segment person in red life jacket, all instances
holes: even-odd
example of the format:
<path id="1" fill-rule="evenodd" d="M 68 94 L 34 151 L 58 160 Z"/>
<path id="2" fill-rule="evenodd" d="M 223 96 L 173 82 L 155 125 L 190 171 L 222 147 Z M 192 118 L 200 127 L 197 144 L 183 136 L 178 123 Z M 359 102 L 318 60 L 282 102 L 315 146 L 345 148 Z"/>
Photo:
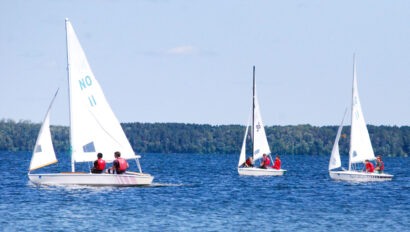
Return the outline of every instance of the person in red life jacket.
<path id="1" fill-rule="evenodd" d="M 281 169 L 281 161 L 279 156 L 277 155 L 275 159 L 275 162 L 273 167 L 271 167 L 278 170 Z"/>
<path id="2" fill-rule="evenodd" d="M 104 171 L 106 163 L 105 164 L 105 160 L 102 159 L 103 155 L 102 153 L 98 153 L 97 156 L 98 159 L 94 161 L 94 165 L 91 169 L 91 173 L 102 173 Z"/>
<path id="3" fill-rule="evenodd" d="M 384 170 L 384 164 L 380 155 L 377 156 L 377 161 L 376 166 L 374 170 L 375 171 L 377 171 L 377 173 L 382 174 Z"/>
<path id="4" fill-rule="evenodd" d="M 242 167 L 254 167 L 252 159 L 253 158 L 249 156 L 247 160 L 240 166 Z"/>
<path id="5" fill-rule="evenodd" d="M 127 168 L 129 168 L 129 166 L 126 160 L 120 157 L 121 155 L 122 154 L 118 151 L 114 153 L 116 159 L 113 162 L 113 167 L 109 170 L 112 170 L 108 172 L 110 173 L 114 173 L 121 174 L 125 173 Z"/>
<path id="6" fill-rule="evenodd" d="M 263 156 L 261 164 L 259 168 L 267 169 L 268 166 L 269 168 L 270 160 L 265 153 L 264 155 L 263 153 Z"/>
<path id="7" fill-rule="evenodd" d="M 370 160 L 365 160 L 366 169 L 365 172 L 372 173 L 373 173 L 374 169 L 374 167 L 372 163 L 370 162 L 368 161 Z"/>

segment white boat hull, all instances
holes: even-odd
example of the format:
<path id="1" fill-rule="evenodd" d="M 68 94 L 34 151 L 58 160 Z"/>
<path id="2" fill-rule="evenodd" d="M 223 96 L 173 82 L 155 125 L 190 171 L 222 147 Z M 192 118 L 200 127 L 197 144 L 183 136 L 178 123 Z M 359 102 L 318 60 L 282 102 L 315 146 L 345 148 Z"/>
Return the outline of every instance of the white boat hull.
<path id="1" fill-rule="evenodd" d="M 239 175 L 244 176 L 281 176 L 285 174 L 287 170 L 281 169 L 277 170 L 277 169 L 270 168 L 266 169 L 251 167 L 249 168 L 238 168 L 238 171 Z"/>
<path id="2" fill-rule="evenodd" d="M 388 181 L 392 180 L 393 176 L 393 175 L 383 173 L 383 174 L 374 173 L 370 173 L 355 171 L 329 171 L 329 174 L 332 179 L 337 180 L 345 181 L 358 182 L 362 182 L 383 181 Z"/>
<path id="3" fill-rule="evenodd" d="M 28 174 L 29 180 L 35 184 L 54 185 L 77 185 L 100 186 L 113 186 L 124 187 L 137 186 L 150 185 L 152 182 L 154 177 L 148 174 L 108 174 L 77 173 L 60 173 L 50 174 Z"/>

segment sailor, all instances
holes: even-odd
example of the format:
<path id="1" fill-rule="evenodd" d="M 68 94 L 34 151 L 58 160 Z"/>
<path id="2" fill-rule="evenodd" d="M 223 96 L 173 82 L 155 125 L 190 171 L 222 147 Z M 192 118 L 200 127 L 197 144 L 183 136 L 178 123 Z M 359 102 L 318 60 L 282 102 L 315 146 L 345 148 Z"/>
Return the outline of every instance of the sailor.
<path id="1" fill-rule="evenodd" d="M 374 170 L 375 171 L 380 174 L 382 174 L 384 170 L 384 164 L 382 160 L 382 158 L 379 154 L 377 157 L 377 161 L 376 166 Z"/>
<path id="2" fill-rule="evenodd" d="M 280 157 L 278 154 L 275 158 L 275 162 L 273 168 L 278 170 L 281 169 L 281 162 Z"/>
<path id="3" fill-rule="evenodd" d="M 374 169 L 374 167 L 372 163 L 370 162 L 368 161 L 370 160 L 365 160 L 366 170 L 365 172 L 372 173 L 373 173 Z"/>
<path id="4" fill-rule="evenodd" d="M 270 160 L 265 153 L 264 155 L 263 153 L 263 158 L 261 163 L 260 168 L 267 169 L 268 166 L 269 168 Z"/>
<path id="5" fill-rule="evenodd" d="M 114 174 L 114 170 L 117 174 L 121 174 L 125 173 L 127 168 L 129 168 L 129 166 L 126 160 L 125 159 L 120 157 L 121 155 L 122 154 L 118 151 L 114 153 L 115 158 L 116 158 L 113 162 L 113 167 L 110 169 Z M 110 171 L 109 172 L 110 174 Z"/>
<path id="6" fill-rule="evenodd" d="M 94 165 L 91 169 L 91 172 L 94 173 L 102 173 L 104 171 L 106 163 L 105 164 L 105 160 L 102 159 L 103 155 L 102 153 L 98 153 L 97 156 L 98 159 L 94 161 Z"/>
<path id="7" fill-rule="evenodd" d="M 253 163 L 252 158 L 250 155 L 247 160 L 240 166 L 245 167 L 253 167 Z"/>

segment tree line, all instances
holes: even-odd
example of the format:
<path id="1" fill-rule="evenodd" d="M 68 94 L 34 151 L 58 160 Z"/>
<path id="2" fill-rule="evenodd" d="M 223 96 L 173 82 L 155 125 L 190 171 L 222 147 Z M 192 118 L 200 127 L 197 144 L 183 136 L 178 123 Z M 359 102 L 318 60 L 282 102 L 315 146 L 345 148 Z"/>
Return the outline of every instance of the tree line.
<path id="1" fill-rule="evenodd" d="M 121 124 L 135 152 L 140 153 L 188 153 L 211 154 L 239 154 L 244 136 L 245 127 L 240 125 L 207 125 L 176 123 L 140 123 L 136 122 Z M 265 128 L 272 154 L 295 155 L 330 155 L 337 130 L 337 126 L 326 126 L 294 125 L 292 126 L 270 126 Z M 390 156 L 408 156 L 410 152 L 410 126 L 377 126 L 367 125 L 375 154 Z M 27 121 L 16 121 L 2 119 L 0 123 L 0 150 L 17 151 L 32 151 L 41 125 Z M 69 147 L 69 128 L 64 126 L 51 126 L 51 131 L 55 151 L 67 151 Z M 347 154 L 349 149 L 350 126 L 345 126 L 339 143 L 341 155 Z M 250 136 L 247 136 L 247 152 L 251 150 Z"/>

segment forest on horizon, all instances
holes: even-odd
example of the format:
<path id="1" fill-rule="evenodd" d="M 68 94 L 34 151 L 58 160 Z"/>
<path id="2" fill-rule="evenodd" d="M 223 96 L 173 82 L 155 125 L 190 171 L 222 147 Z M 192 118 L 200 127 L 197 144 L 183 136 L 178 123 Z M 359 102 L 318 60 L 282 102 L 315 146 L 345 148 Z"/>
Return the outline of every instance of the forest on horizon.
<path id="1" fill-rule="evenodd" d="M 219 125 L 172 123 L 134 123 L 121 123 L 127 137 L 136 153 L 186 153 L 209 154 L 239 154 L 244 136 L 245 126 L 237 125 Z M 337 130 L 337 126 L 313 126 L 308 125 L 274 126 L 269 126 L 265 128 L 272 154 L 293 155 L 330 155 Z M 407 157 L 410 153 L 410 126 L 379 126 L 367 125 L 375 154 L 387 156 L 400 156 Z M 32 151 L 41 125 L 27 121 L 16 121 L 2 119 L 0 123 L 0 150 L 15 151 Z M 55 150 L 61 152 L 69 150 L 69 128 L 64 126 L 50 126 Z M 349 145 L 350 126 L 344 126 L 339 144 L 341 156 L 348 153 Z M 248 135 L 247 152 L 251 149 L 250 139 Z"/>

